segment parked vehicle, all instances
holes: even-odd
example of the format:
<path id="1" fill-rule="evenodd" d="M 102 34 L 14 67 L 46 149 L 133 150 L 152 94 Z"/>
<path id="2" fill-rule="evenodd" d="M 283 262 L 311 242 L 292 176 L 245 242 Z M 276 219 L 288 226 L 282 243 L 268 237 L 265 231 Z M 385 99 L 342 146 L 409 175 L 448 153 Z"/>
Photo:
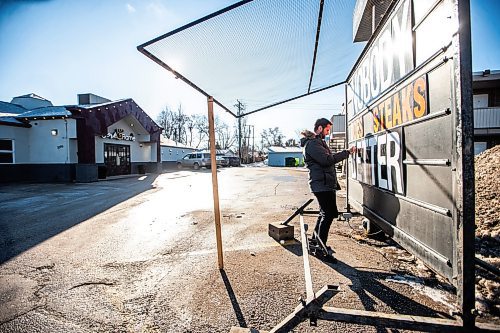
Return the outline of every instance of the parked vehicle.
<path id="1" fill-rule="evenodd" d="M 228 166 L 240 166 L 240 158 L 236 156 L 224 156 L 224 159 L 227 160 L 228 164 Z"/>
<path id="2" fill-rule="evenodd" d="M 193 152 L 195 153 L 190 153 L 186 155 L 182 158 L 178 160 L 177 161 L 177 167 L 180 169 L 184 167 L 194 168 L 196 170 L 200 168 L 201 167 L 205 167 L 209 168 L 211 164 L 210 155 L 209 153 L 197 153 Z"/>
<path id="3" fill-rule="evenodd" d="M 225 167 L 229 166 L 229 161 L 222 156 L 216 156 L 216 162 L 218 167 Z"/>
<path id="4" fill-rule="evenodd" d="M 186 155 L 182 158 L 177 161 L 177 165 L 178 169 L 185 167 L 193 168 L 197 170 L 201 167 L 211 168 L 211 164 L 210 153 L 195 152 Z M 216 163 L 218 167 L 228 166 L 230 164 L 221 156 L 216 156 Z"/>

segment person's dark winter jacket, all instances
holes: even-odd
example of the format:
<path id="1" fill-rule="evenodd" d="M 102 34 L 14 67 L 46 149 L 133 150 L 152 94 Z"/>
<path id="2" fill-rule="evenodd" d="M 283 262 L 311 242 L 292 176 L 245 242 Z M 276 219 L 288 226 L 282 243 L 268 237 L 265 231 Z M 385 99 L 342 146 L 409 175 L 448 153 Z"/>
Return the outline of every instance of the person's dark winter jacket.
<path id="1" fill-rule="evenodd" d="M 309 184 L 312 192 L 322 192 L 336 190 L 338 185 L 335 168 L 335 164 L 345 159 L 349 156 L 349 151 L 345 150 L 335 154 L 332 154 L 325 141 L 314 133 L 306 130 L 307 131 L 302 132 L 301 145 L 304 149 L 304 161 L 309 171 Z"/>

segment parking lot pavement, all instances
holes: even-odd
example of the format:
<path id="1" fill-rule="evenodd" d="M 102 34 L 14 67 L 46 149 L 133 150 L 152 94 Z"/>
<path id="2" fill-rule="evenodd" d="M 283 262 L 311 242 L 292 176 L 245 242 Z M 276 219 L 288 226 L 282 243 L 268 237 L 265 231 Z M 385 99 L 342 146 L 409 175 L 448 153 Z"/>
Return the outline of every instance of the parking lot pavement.
<path id="1" fill-rule="evenodd" d="M 88 184 L 29 184 L 0 188 L 1 229 L 1 253 L 5 253 L 0 264 L 0 303 L 6 311 L 0 311 L 0 332 L 52 331 L 71 332 L 227 332 L 234 326 L 269 330 L 291 313 L 298 306 L 298 298 L 305 295 L 303 256 L 297 219 L 293 221 L 295 239 L 281 245 L 268 236 L 268 223 L 284 221 L 311 196 L 307 184 L 307 173 L 302 168 L 225 168 L 218 171 L 224 270 L 219 270 L 217 254 L 212 197 L 211 170 L 180 170 L 142 179 L 132 178 Z M 339 263 L 330 265 L 311 256 L 311 275 L 315 292 L 328 283 L 338 285 L 342 291 L 326 305 L 344 308 L 440 317 L 448 317 L 453 295 L 444 287 L 429 290 L 424 281 L 438 283 L 425 268 L 420 272 L 418 262 L 393 242 L 373 241 L 363 236 L 361 217 L 356 217 L 348 223 L 336 220 L 332 226 L 328 245 L 333 247 Z M 307 320 L 296 328 L 298 332 L 379 332 L 386 328 L 334 322 L 318 321 L 318 327 L 311 327 Z M 338 195 L 340 210 L 344 205 L 345 191 Z M 306 218 L 305 222 L 313 226 L 315 216 Z M 318 209 L 314 201 L 309 208 Z M 440 298 L 433 299 L 435 291 Z"/>
<path id="2" fill-rule="evenodd" d="M 27 184 L 16 184 L 0 185 L 0 228 L 2 232 L 0 236 L 0 263 L 4 262 L 32 247 L 52 237 L 141 193 L 153 189 L 153 184 L 158 175 L 141 176 L 118 178 L 114 180 L 89 183 Z"/>

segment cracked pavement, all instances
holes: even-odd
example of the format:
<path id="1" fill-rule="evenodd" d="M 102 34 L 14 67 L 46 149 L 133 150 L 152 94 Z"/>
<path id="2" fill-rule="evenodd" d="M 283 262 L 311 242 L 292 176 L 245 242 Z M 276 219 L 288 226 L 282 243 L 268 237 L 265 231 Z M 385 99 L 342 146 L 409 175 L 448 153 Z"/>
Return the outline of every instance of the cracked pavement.
<path id="1" fill-rule="evenodd" d="M 304 278 L 298 219 L 291 222 L 295 227 L 295 239 L 281 245 L 267 235 L 268 223 L 283 221 L 311 197 L 307 184 L 307 170 L 300 168 L 263 168 L 228 168 L 218 170 L 224 264 L 224 271 L 218 270 L 210 170 L 186 170 L 87 184 L 36 184 L 2 185 L 0 189 L 0 254 L 0 332 L 228 332 L 234 325 L 269 331 L 298 306 L 298 298 L 305 295 Z M 366 239 L 361 228 L 361 216 L 348 223 L 335 221 L 332 226 L 329 244 L 336 250 L 337 264 L 327 264 L 310 257 L 314 291 L 327 284 L 337 284 L 341 290 L 327 305 L 347 308 L 448 318 L 454 298 L 448 286 L 393 242 Z M 296 332 L 369 331 L 378 332 L 385 328 L 321 321 L 313 328 L 307 320 L 297 327 Z M 437 301 L 411 284 L 400 283 L 397 277 L 406 275 L 420 278 L 425 284 L 437 286 L 443 301 Z M 344 206 L 345 190 L 338 193 L 340 210 Z M 314 217 L 306 217 L 306 223 L 314 224 Z"/>

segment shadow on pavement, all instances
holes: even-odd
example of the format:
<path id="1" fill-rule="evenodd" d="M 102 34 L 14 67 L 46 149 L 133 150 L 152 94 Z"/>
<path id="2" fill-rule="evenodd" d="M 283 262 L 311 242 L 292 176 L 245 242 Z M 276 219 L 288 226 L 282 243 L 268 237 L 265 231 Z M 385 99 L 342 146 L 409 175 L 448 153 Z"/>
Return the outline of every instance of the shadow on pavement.
<path id="1" fill-rule="evenodd" d="M 219 269 L 220 273 L 227 291 L 229 297 L 238 322 L 239 327 L 247 328 L 247 324 L 235 295 L 234 291 L 228 278 L 227 275 L 223 269 Z"/>
<path id="2" fill-rule="evenodd" d="M 0 185 L 0 264 L 4 263 L 16 256 L 46 240 L 86 220 L 95 216 L 116 205 L 144 192 L 154 188 L 153 184 L 158 176 L 156 173 L 146 175 L 132 175 L 125 178 L 113 179 L 93 183 L 25 184 L 18 184 Z"/>
<path id="3" fill-rule="evenodd" d="M 365 309 L 369 311 L 377 311 L 376 306 L 380 301 L 392 309 L 396 313 L 401 314 L 432 317 L 437 317 L 452 319 L 452 317 L 447 313 L 435 310 L 427 306 L 420 304 L 408 296 L 402 294 L 379 282 L 394 276 L 396 274 L 370 270 L 361 270 L 354 268 L 342 261 L 338 260 L 338 262 L 334 264 L 325 263 L 336 271 L 352 281 L 351 290 L 357 294 Z M 355 276 L 355 280 L 350 278 Z"/>
<path id="4" fill-rule="evenodd" d="M 395 274 L 369 270 L 360 270 L 355 268 L 337 259 L 337 263 L 322 262 L 347 278 L 352 281 L 351 290 L 357 294 L 365 310 L 370 311 L 377 311 L 377 304 L 383 303 L 394 311 L 394 313 L 430 317 L 437 317 L 453 319 L 448 313 L 437 311 L 427 306 L 420 304 L 408 296 L 390 288 L 380 282 L 387 278 L 394 277 Z M 302 245 L 297 239 L 286 242 L 282 247 L 294 254 L 298 256 L 302 256 Z M 342 307 L 337 305 L 335 307 Z"/>
<path id="5" fill-rule="evenodd" d="M 301 256 L 302 254 L 302 246 L 300 241 L 294 238 L 293 240 L 288 240 L 284 242 L 281 246 L 290 252 L 297 256 Z"/>

